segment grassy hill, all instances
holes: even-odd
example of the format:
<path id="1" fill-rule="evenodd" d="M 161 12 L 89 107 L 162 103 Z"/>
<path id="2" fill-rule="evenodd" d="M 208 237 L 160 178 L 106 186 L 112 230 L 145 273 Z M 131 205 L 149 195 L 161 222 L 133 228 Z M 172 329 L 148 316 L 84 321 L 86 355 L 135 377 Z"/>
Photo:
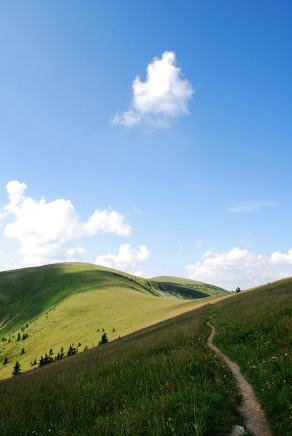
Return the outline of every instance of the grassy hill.
<path id="1" fill-rule="evenodd" d="M 158 276 L 152 278 L 153 281 L 159 283 L 160 288 L 164 287 L 170 289 L 179 289 L 180 287 L 184 288 L 186 294 L 186 290 L 193 292 L 201 293 L 209 296 L 218 295 L 222 294 L 227 292 L 227 291 L 217 286 L 210 284 L 202 282 L 184 278 L 172 276 Z"/>
<path id="2" fill-rule="evenodd" d="M 68 263 L 9 271 L 0 273 L 0 336 L 3 340 L 0 344 L 0 378 L 9 377 L 16 360 L 20 360 L 23 370 L 30 370 L 32 361 L 39 358 L 51 349 L 56 353 L 63 347 L 66 351 L 70 344 L 79 345 L 79 351 L 96 346 L 104 330 L 111 340 L 187 311 L 202 304 L 202 300 L 196 302 L 196 298 L 208 297 L 207 293 L 199 292 L 179 285 L 175 291 L 166 284 L 147 280 L 118 271 L 90 264 Z M 8 364 L 2 365 L 4 358 L 8 358 Z M 21 339 L 17 341 L 19 334 Z M 23 348 L 25 353 L 21 354 Z"/>
<path id="3" fill-rule="evenodd" d="M 227 354 L 241 366 L 243 372 L 255 389 L 257 397 L 263 405 L 275 436 L 281 435 L 291 435 L 292 411 L 292 356 L 291 352 L 292 336 L 292 277 L 241 293 L 231 298 L 212 306 L 211 317 L 219 335 L 215 338 L 216 344 Z"/>
<path id="4" fill-rule="evenodd" d="M 221 301 L 205 305 L 181 315 L 91 350 L 16 377 L 0 382 L 0 396 L 2 400 L 0 411 L 0 435 L 46 434 L 50 432 L 57 435 L 91 435 L 95 434 L 114 435 L 128 434 L 167 435 L 171 434 L 208 436 L 222 436 L 229 433 L 233 424 L 241 424 L 236 409 L 239 399 L 238 391 L 225 366 L 205 345 L 209 331 L 206 322 L 209 318 L 216 327 L 218 334 L 216 342 L 225 352 L 241 365 L 243 373 L 253 385 L 266 413 L 274 435 L 287 436 L 291 434 L 291 352 L 292 278 L 246 292 L 220 297 Z"/>

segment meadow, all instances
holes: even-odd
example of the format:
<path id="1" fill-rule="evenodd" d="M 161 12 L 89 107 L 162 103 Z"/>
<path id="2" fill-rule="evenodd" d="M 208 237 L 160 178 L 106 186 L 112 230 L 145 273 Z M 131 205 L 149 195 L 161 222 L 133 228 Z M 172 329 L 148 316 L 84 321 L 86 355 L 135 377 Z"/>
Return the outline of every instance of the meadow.
<path id="1" fill-rule="evenodd" d="M 239 422 L 236 409 L 239 398 L 237 389 L 226 368 L 206 347 L 206 338 L 209 332 L 204 321 L 207 305 L 196 311 L 192 311 L 129 336 L 50 365 L 4 381 L 0 382 L 0 396 L 3 400 L 0 412 L 0 434 L 4 436 L 14 434 L 22 435 L 31 434 L 41 435 L 49 433 L 59 435 L 94 435 L 98 434 L 111 435 L 167 435 L 171 434 L 188 435 L 226 435 L 231 429 L 232 425 Z"/>
<path id="2" fill-rule="evenodd" d="M 52 349 L 54 358 L 62 346 L 66 352 L 71 343 L 80 352 L 87 348 L 91 348 L 97 345 L 105 331 L 110 340 L 123 336 L 137 330 L 185 312 L 210 301 L 207 293 L 202 294 L 205 298 L 196 299 L 203 293 L 199 290 L 187 288 L 179 284 L 162 284 L 161 289 L 158 282 L 153 280 L 149 281 L 117 271 L 86 264 L 61 264 L 0 273 L 0 286 L 1 294 L 0 311 L 5 324 L 0 331 L 0 379 L 10 377 L 15 363 L 18 359 L 24 371 L 29 370 L 33 361 L 37 361 Z M 213 301 L 222 296 L 209 297 Z M 187 301 L 186 296 L 194 298 Z"/>
<path id="3" fill-rule="evenodd" d="M 292 333 L 292 278 L 265 285 L 256 289 L 240 293 L 234 298 L 227 299 L 213 306 L 210 312 L 211 319 L 218 332 L 214 342 L 229 356 L 241 366 L 242 371 L 254 388 L 258 399 L 262 403 L 274 435 L 291 435 L 292 421 L 292 362 L 291 355 Z"/>
<path id="4" fill-rule="evenodd" d="M 287 436 L 291 434 L 291 348 L 292 330 L 291 326 L 292 278 L 240 293 L 208 298 L 192 302 L 199 306 L 185 313 L 80 353 L 76 355 L 24 373 L 0 382 L 0 435 L 50 434 L 61 435 L 169 435 L 226 436 L 234 424 L 242 424 L 237 409 L 240 399 L 239 391 L 228 369 L 207 346 L 207 340 L 210 330 L 206 323 L 209 319 L 218 331 L 214 341 L 223 351 L 241 366 L 242 372 L 253 386 L 266 414 L 273 435 Z M 58 308 L 46 318 L 57 315 Z M 153 296 L 156 302 L 161 299 Z M 190 302 L 181 300 L 185 305 Z"/>

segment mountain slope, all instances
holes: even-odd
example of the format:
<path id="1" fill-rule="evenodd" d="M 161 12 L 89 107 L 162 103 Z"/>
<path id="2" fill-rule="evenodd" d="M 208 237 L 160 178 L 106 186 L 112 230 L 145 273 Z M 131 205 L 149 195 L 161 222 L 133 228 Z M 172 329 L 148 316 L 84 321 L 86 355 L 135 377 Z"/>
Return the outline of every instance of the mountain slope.
<path id="1" fill-rule="evenodd" d="M 0 273 L 0 318 L 2 325 L 0 335 L 3 339 L 0 349 L 0 363 L 8 357 L 8 365 L 0 365 L 0 378 L 10 376 L 14 361 L 20 360 L 24 371 L 29 369 L 32 361 L 38 359 L 52 348 L 56 354 L 62 346 L 66 351 L 71 343 L 80 344 L 79 351 L 83 350 L 85 346 L 92 347 L 96 345 L 105 330 L 111 340 L 184 312 L 202 304 L 202 300 L 196 301 L 197 296 L 206 296 L 180 286 L 174 298 L 172 289 L 160 284 L 114 270 L 89 264 L 72 263 L 50 265 L 42 267 L 17 270 Z M 190 300 L 183 299 L 187 296 Z M 21 340 L 17 340 L 20 334 Z"/>
<path id="2" fill-rule="evenodd" d="M 0 433 L 4 435 L 17 434 L 46 434 L 49 430 L 56 434 L 118 434 L 138 435 L 192 434 L 220 436 L 230 433 L 233 424 L 241 424 L 240 419 L 236 414 L 236 408 L 239 398 L 233 380 L 225 366 L 206 348 L 206 341 L 210 331 L 206 324 L 208 319 L 217 327 L 216 343 L 241 366 L 243 373 L 253 385 L 275 435 L 291 435 L 291 421 L 290 416 L 291 392 L 289 381 L 291 374 L 291 361 L 290 346 L 292 337 L 292 278 L 242 293 L 218 297 L 219 302 L 204 305 L 199 308 L 135 333 L 106 345 L 97 347 L 89 351 L 0 383 L 0 396 L 3 400 L 0 410 Z M 213 302 L 213 298 L 199 302 Z"/>
<path id="3" fill-rule="evenodd" d="M 184 288 L 185 292 L 187 291 L 201 293 L 205 296 L 219 295 L 227 292 L 227 291 L 217 286 L 210 284 L 202 282 L 184 278 L 172 276 L 158 276 L 152 278 L 153 281 L 159 283 L 161 288 L 164 284 L 164 286 L 171 289 L 173 286 L 174 290 L 176 286 Z"/>
<path id="4" fill-rule="evenodd" d="M 76 263 L 69 263 L 65 264 L 57 264 L 40 267 L 20 269 L 0 273 L 0 326 L 4 332 L 20 326 L 42 313 L 50 309 L 55 305 L 72 295 L 90 290 L 121 289 L 131 289 L 148 295 L 165 296 L 173 296 L 173 291 L 163 282 L 147 280 L 111 269 L 90 264 Z M 208 296 L 207 285 L 204 292 L 181 285 L 176 288 L 175 296 L 183 298 L 193 299 Z"/>

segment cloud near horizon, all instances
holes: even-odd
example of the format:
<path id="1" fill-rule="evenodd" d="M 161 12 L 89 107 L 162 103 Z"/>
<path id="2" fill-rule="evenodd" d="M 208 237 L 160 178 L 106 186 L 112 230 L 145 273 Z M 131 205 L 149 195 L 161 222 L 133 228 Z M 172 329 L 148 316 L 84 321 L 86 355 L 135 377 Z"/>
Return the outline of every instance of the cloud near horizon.
<path id="1" fill-rule="evenodd" d="M 103 210 L 96 209 L 87 221 L 81 222 L 74 206 L 70 200 L 58 199 L 49 202 L 43 197 L 39 199 L 34 199 L 26 195 L 27 185 L 16 180 L 12 180 L 6 186 L 8 197 L 8 202 L 1 213 L 1 218 L 4 222 L 3 234 L 7 238 L 16 239 L 20 245 L 18 252 L 22 256 L 21 265 L 26 266 L 31 266 L 58 261 L 65 256 L 72 257 L 83 253 L 83 247 L 68 248 L 68 244 L 86 237 L 90 237 L 102 233 L 112 233 L 121 236 L 128 236 L 132 231 L 131 225 L 125 223 L 123 215 L 116 211 L 107 209 Z"/>
<path id="2" fill-rule="evenodd" d="M 193 264 L 187 265 L 187 270 L 189 277 L 196 280 L 210 282 L 223 287 L 228 290 L 232 290 L 236 287 L 247 288 L 259 285 L 290 276 L 292 276 L 292 249 L 286 253 L 274 252 L 266 256 L 259 254 L 255 254 L 248 250 L 235 247 L 229 251 L 221 253 L 211 251 L 207 251 L 198 261 Z"/>
<path id="3" fill-rule="evenodd" d="M 104 255 L 99 255 L 94 262 L 98 265 L 119 269 L 130 272 L 134 273 L 132 269 L 136 267 L 137 263 L 142 262 L 146 260 L 150 257 L 150 252 L 146 245 L 141 245 L 137 250 L 129 244 L 121 244 L 117 254 L 108 253 Z M 138 275 L 137 271 L 135 275 Z"/>
<path id="4" fill-rule="evenodd" d="M 164 127 L 168 127 L 171 119 L 188 113 L 188 102 L 193 95 L 194 91 L 189 81 L 181 76 L 181 70 L 176 64 L 176 56 L 174 52 L 169 51 L 165 51 L 160 58 L 154 58 L 152 62 L 147 66 L 147 76 L 144 82 L 137 75 L 132 84 L 132 102 L 129 110 L 116 114 L 113 120 L 113 124 L 121 125 L 132 127 L 142 123 L 155 128 Z"/>

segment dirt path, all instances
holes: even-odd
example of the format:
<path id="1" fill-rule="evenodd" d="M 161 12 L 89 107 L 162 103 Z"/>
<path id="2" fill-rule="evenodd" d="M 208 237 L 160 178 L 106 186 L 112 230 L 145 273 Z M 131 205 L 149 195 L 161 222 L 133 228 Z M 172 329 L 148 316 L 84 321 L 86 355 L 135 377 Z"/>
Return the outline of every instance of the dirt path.
<path id="1" fill-rule="evenodd" d="M 239 366 L 231 360 L 213 344 L 213 339 L 216 333 L 215 329 L 208 321 L 208 324 L 211 329 L 211 333 L 208 339 L 208 345 L 225 363 L 231 371 L 238 385 L 242 395 L 242 401 L 239 408 L 239 412 L 243 419 L 244 424 L 247 430 L 254 436 L 273 436 L 266 421 L 265 416 L 260 404 L 256 398 L 252 387 L 241 373 Z"/>

